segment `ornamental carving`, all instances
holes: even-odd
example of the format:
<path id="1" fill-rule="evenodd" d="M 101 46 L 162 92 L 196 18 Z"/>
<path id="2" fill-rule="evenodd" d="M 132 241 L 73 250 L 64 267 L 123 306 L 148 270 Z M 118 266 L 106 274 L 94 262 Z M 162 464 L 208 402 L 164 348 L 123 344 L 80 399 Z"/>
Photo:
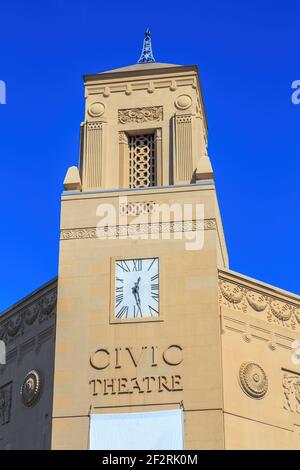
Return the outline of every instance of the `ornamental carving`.
<path id="1" fill-rule="evenodd" d="M 239 286 L 235 284 L 228 282 L 223 282 L 221 285 L 221 289 L 222 293 L 226 300 L 233 303 L 239 303 L 242 301 L 243 297 L 243 293 Z"/>
<path id="2" fill-rule="evenodd" d="M 221 277 L 219 281 L 220 293 L 220 304 L 228 308 L 237 310 L 246 313 L 251 313 L 255 312 L 263 315 L 266 320 L 271 323 L 275 323 L 281 326 L 290 328 L 294 330 L 296 327 L 297 323 L 300 323 L 300 310 L 299 306 L 291 302 L 279 299 L 273 295 L 270 295 L 264 292 L 260 292 L 248 286 Z"/>
<path id="3" fill-rule="evenodd" d="M 283 408 L 291 412 L 294 412 L 300 414 L 300 375 L 287 373 L 283 375 L 283 380 L 284 402 Z"/>
<path id="4" fill-rule="evenodd" d="M 265 310 L 267 306 L 267 302 L 265 296 L 262 294 L 252 291 L 247 291 L 246 294 L 246 298 L 249 304 L 252 308 L 258 312 L 261 312 Z"/>
<path id="5" fill-rule="evenodd" d="M 178 109 L 182 110 L 186 110 L 187 109 L 191 106 L 192 102 L 192 98 L 188 95 L 185 94 L 181 95 L 175 100 L 175 105 Z"/>
<path id="6" fill-rule="evenodd" d="M 11 413 L 12 397 L 12 383 L 9 383 L 0 388 L 0 425 L 4 425 L 10 422 Z"/>
<path id="7" fill-rule="evenodd" d="M 134 202 L 126 204 L 120 204 L 119 211 L 120 215 L 125 216 L 123 215 L 137 216 L 143 214 L 151 213 L 155 213 L 158 205 L 155 202 L 151 201 L 146 201 L 144 202 Z"/>
<path id="8" fill-rule="evenodd" d="M 25 333 L 27 329 L 36 322 L 42 323 L 48 320 L 54 316 L 56 311 L 56 306 L 57 294 L 56 289 L 47 293 L 43 296 L 33 301 L 30 305 L 23 308 L 19 311 L 11 315 L 7 320 L 0 324 L 0 340 L 4 341 L 8 345 L 17 338 Z"/>
<path id="9" fill-rule="evenodd" d="M 267 392 L 268 388 L 268 380 L 265 372 L 262 367 L 258 364 L 254 362 L 244 362 L 241 366 L 239 372 L 239 382 L 242 389 L 248 396 L 252 398 L 259 399 L 263 398 Z"/>
<path id="10" fill-rule="evenodd" d="M 275 301 L 270 302 L 270 308 L 274 316 L 278 318 L 279 320 L 286 321 L 291 317 L 292 312 L 291 308 L 288 304 L 278 300 L 273 300 Z"/>
<path id="11" fill-rule="evenodd" d="M 206 219 L 204 220 L 178 221 L 174 222 L 143 223 L 136 224 L 120 225 L 106 227 L 75 229 L 67 229 L 61 230 L 61 239 L 63 240 L 92 238 L 113 237 L 128 236 L 133 234 L 140 235 L 138 234 L 168 233 L 193 231 L 202 230 L 216 230 L 216 223 L 215 219 Z"/>
<path id="12" fill-rule="evenodd" d="M 103 123 L 98 121 L 92 121 L 94 122 L 89 122 L 87 123 L 87 127 L 88 131 L 94 131 L 101 130 L 103 126 Z"/>
<path id="13" fill-rule="evenodd" d="M 188 115 L 177 115 L 176 118 L 176 122 L 179 123 L 191 123 L 192 121 L 192 117 L 189 113 Z"/>
<path id="14" fill-rule="evenodd" d="M 123 109 L 118 111 L 118 122 L 121 124 L 125 124 L 133 122 L 134 123 L 141 123 L 151 121 L 161 121 L 163 118 L 163 109 L 162 105 L 157 107 L 149 107 L 139 108 Z"/>
<path id="15" fill-rule="evenodd" d="M 20 393 L 22 401 L 25 406 L 30 407 L 34 405 L 37 401 L 40 395 L 41 389 L 41 380 L 40 373 L 35 370 L 31 370 L 25 377 L 23 383 L 21 387 Z"/>
<path id="16" fill-rule="evenodd" d="M 9 321 L 7 325 L 7 331 L 9 336 L 14 336 L 19 332 L 22 327 L 22 317 L 19 313 L 9 320 Z"/>
<path id="17" fill-rule="evenodd" d="M 24 320 L 27 325 L 31 325 L 34 323 L 38 316 L 39 312 L 39 308 L 37 304 L 34 304 L 28 308 L 24 311 Z"/>
<path id="18" fill-rule="evenodd" d="M 154 134 L 147 134 L 145 135 L 139 135 L 129 136 L 129 187 L 132 188 L 156 186 L 156 167 Z"/>
<path id="19" fill-rule="evenodd" d="M 88 114 L 93 117 L 99 117 L 103 115 L 105 111 L 105 106 L 103 103 L 99 102 L 94 102 L 88 109 Z"/>
<path id="20" fill-rule="evenodd" d="M 297 309 L 297 307 L 294 311 L 295 318 L 296 318 L 298 323 L 300 323 L 300 308 Z"/>

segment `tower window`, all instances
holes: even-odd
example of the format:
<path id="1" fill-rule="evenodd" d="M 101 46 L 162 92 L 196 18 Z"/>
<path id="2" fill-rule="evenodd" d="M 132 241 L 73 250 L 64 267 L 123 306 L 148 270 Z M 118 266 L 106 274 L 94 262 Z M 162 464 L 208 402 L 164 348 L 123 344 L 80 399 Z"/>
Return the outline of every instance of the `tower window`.
<path id="1" fill-rule="evenodd" d="M 133 135 L 129 136 L 129 187 L 132 188 L 156 186 L 156 175 L 155 152 L 155 143 L 154 134 L 145 134 L 143 135 Z"/>

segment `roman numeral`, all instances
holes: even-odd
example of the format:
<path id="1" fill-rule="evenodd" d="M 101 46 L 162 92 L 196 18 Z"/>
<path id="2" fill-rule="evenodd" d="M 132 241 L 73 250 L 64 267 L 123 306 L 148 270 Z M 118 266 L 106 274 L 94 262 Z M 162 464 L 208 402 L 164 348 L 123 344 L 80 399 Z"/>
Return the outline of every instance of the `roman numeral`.
<path id="1" fill-rule="evenodd" d="M 142 260 L 140 259 L 138 260 L 133 260 L 133 271 L 142 271 Z"/>
<path id="2" fill-rule="evenodd" d="M 151 293 L 152 299 L 155 300 L 158 304 L 159 298 L 159 297 L 158 293 L 152 292 Z"/>
<path id="3" fill-rule="evenodd" d="M 149 267 L 148 266 L 148 271 L 150 271 L 153 265 L 157 260 L 158 262 L 157 258 L 154 258 L 151 263 Z"/>
<path id="4" fill-rule="evenodd" d="M 116 295 L 116 308 L 118 307 L 123 300 L 123 293 Z"/>
<path id="5" fill-rule="evenodd" d="M 151 290 L 158 290 L 159 288 L 159 284 L 158 283 L 156 284 L 151 284 Z"/>
<path id="6" fill-rule="evenodd" d="M 126 262 L 127 261 L 121 260 L 123 261 L 120 261 L 116 263 L 118 267 L 120 267 L 123 271 L 124 272 L 130 272 L 130 269 Z"/>
<path id="7" fill-rule="evenodd" d="M 118 281 L 124 283 L 124 279 L 118 278 L 117 276 L 116 281 Z"/>
<path id="8" fill-rule="evenodd" d="M 116 288 L 116 292 L 120 292 L 119 293 L 123 292 L 123 286 L 117 286 Z"/>
<path id="9" fill-rule="evenodd" d="M 158 310 L 157 310 L 149 305 L 149 311 L 151 316 L 157 316 L 158 314 Z"/>
<path id="10" fill-rule="evenodd" d="M 155 275 L 151 277 L 151 281 L 154 282 L 156 280 L 158 280 L 159 276 L 157 273 L 156 275 Z"/>
<path id="11" fill-rule="evenodd" d="M 129 307 L 127 306 L 123 306 L 120 310 L 120 311 L 116 313 L 116 318 L 118 319 L 125 316 L 127 318 Z"/>

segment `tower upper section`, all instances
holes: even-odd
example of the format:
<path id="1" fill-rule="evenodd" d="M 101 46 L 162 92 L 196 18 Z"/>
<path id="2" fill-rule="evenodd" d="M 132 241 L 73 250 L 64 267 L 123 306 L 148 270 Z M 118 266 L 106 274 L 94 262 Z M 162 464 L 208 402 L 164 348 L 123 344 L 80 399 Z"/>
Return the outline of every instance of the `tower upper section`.
<path id="1" fill-rule="evenodd" d="M 139 188 L 193 183 L 200 179 L 211 179 L 213 175 L 207 152 L 207 125 L 198 71 L 196 65 L 184 66 L 155 62 L 152 50 L 150 31 L 146 30 L 142 51 L 138 64 L 84 77 L 85 91 L 85 119 L 81 126 L 80 155 L 79 172 L 76 167 L 69 168 L 64 184 L 66 190 L 89 190 Z"/>
<path id="2" fill-rule="evenodd" d="M 198 161 L 201 156 L 207 155 L 207 126 L 197 66 L 182 66 L 150 62 L 126 67 L 84 77 L 85 87 L 85 119 L 81 126 L 81 142 L 80 173 L 83 190 L 128 188 L 169 185 L 192 182 L 196 177 Z"/>

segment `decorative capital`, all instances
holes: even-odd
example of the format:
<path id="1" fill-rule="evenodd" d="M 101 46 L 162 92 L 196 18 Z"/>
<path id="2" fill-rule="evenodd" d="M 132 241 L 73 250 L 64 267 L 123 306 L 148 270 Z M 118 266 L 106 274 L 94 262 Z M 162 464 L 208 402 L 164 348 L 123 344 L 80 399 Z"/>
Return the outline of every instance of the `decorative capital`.
<path id="1" fill-rule="evenodd" d="M 138 63 L 148 63 L 155 62 L 155 61 L 152 50 L 151 35 L 149 29 L 145 32 L 145 37 L 144 39 L 143 46 L 140 58 L 139 57 Z"/>

